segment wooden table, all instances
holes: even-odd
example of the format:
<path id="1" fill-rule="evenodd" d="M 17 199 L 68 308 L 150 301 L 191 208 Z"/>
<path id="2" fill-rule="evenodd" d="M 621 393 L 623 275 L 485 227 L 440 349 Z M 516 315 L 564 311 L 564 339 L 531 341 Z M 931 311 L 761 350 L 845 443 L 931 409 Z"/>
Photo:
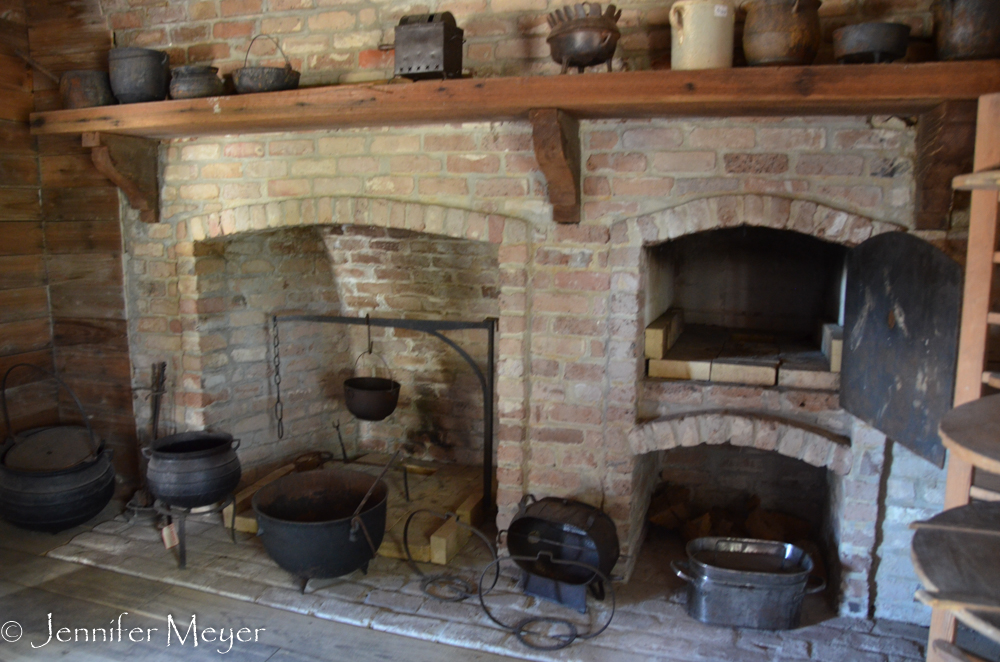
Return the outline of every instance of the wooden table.
<path id="1" fill-rule="evenodd" d="M 916 529 L 911 550 L 914 569 L 926 589 L 917 593 L 918 599 L 933 607 L 952 611 L 957 619 L 994 641 L 1000 642 L 1000 503 L 975 503 L 945 511 L 924 522 L 915 522 L 910 526 Z"/>
<path id="2" fill-rule="evenodd" d="M 961 459 L 994 474 L 1000 474 L 1000 395 L 992 395 L 975 400 L 955 408 L 943 417 L 940 426 L 940 434 L 945 447 Z"/>

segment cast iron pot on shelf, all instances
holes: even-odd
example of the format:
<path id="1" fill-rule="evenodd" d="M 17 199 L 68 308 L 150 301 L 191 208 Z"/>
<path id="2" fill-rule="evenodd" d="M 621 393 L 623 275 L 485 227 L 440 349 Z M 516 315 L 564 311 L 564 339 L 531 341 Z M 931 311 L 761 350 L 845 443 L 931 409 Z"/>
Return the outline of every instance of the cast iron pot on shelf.
<path id="1" fill-rule="evenodd" d="M 168 505 L 183 508 L 192 508 L 210 505 L 222 500 L 234 490 L 241 478 L 241 467 L 236 451 L 240 443 L 227 433 L 198 431 L 173 434 L 154 441 L 152 447 L 144 447 L 141 452 L 149 460 L 146 472 L 148 490 L 153 496 Z"/>
<path id="2" fill-rule="evenodd" d="M 112 451 L 96 438 L 87 415 L 75 393 L 52 373 L 30 364 L 15 364 L 5 373 L 0 391 L 4 420 L 10 436 L 0 448 L 0 517 L 21 528 L 55 533 L 83 523 L 102 511 L 114 494 L 115 474 L 112 462 Z M 6 396 L 8 376 L 17 368 L 30 368 L 41 372 L 67 390 L 81 413 L 84 426 L 64 425 L 30 429 L 12 434 Z"/>

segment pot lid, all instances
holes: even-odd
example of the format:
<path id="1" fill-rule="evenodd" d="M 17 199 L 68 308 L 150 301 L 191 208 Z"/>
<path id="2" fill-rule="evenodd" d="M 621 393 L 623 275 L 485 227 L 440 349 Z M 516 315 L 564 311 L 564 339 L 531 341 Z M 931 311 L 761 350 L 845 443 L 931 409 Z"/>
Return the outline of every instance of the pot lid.
<path id="1" fill-rule="evenodd" d="M 27 431 L 18 435 L 18 440 L 3 457 L 3 465 L 13 470 L 46 472 L 64 470 L 77 465 L 93 457 L 90 435 L 87 428 L 79 426 L 56 426 Z"/>

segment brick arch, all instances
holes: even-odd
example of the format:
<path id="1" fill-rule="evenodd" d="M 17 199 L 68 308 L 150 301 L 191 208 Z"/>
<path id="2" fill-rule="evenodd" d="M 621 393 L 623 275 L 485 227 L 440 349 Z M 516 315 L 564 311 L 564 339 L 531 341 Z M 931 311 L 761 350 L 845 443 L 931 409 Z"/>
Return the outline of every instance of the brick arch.
<path id="1" fill-rule="evenodd" d="M 813 201 L 755 194 L 741 194 L 701 198 L 653 213 L 617 222 L 612 229 L 612 240 L 618 244 L 643 245 L 656 244 L 697 232 L 729 227 L 754 226 L 797 231 L 827 241 L 854 246 L 877 234 L 905 229 L 895 224 L 875 220 Z"/>
<path id="2" fill-rule="evenodd" d="M 190 236 L 195 242 L 286 227 L 334 225 L 361 225 L 392 228 L 462 239 L 495 243 L 518 243 L 512 237 L 524 238 L 527 232 L 527 221 L 498 214 L 490 214 L 430 204 L 378 198 L 342 197 L 311 197 L 256 204 L 251 204 L 193 217 L 186 221 Z"/>
<path id="3" fill-rule="evenodd" d="M 629 436 L 629 443 L 633 453 L 637 455 L 680 447 L 688 447 L 703 444 L 715 445 L 729 443 L 735 446 L 745 446 L 777 452 L 791 458 L 801 460 L 817 467 L 825 467 L 842 476 L 849 474 L 854 461 L 849 439 L 791 419 L 757 412 L 737 412 L 724 410 L 686 412 L 663 417 L 642 424 L 633 429 Z"/>

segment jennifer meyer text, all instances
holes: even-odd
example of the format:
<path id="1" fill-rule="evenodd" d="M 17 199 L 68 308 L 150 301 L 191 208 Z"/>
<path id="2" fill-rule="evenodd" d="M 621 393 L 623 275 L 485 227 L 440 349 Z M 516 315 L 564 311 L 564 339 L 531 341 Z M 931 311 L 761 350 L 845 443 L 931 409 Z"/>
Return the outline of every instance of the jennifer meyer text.
<path id="1" fill-rule="evenodd" d="M 54 622 L 52 613 L 47 613 L 47 627 L 39 634 L 27 633 L 27 641 L 33 649 L 43 649 L 54 642 L 78 644 L 82 645 L 108 643 L 148 643 L 184 647 L 215 647 L 216 653 L 225 654 L 230 652 L 235 641 L 246 643 L 259 641 L 260 634 L 267 629 L 242 627 L 237 629 L 229 626 L 199 626 L 196 615 L 192 614 L 188 623 L 184 618 L 179 623 L 171 613 L 167 615 L 165 627 L 131 627 L 127 621 L 128 612 L 123 612 L 107 625 L 85 627 Z M 0 638 L 9 643 L 20 641 L 26 634 L 21 624 L 16 621 L 10 620 L 0 625 Z"/>

